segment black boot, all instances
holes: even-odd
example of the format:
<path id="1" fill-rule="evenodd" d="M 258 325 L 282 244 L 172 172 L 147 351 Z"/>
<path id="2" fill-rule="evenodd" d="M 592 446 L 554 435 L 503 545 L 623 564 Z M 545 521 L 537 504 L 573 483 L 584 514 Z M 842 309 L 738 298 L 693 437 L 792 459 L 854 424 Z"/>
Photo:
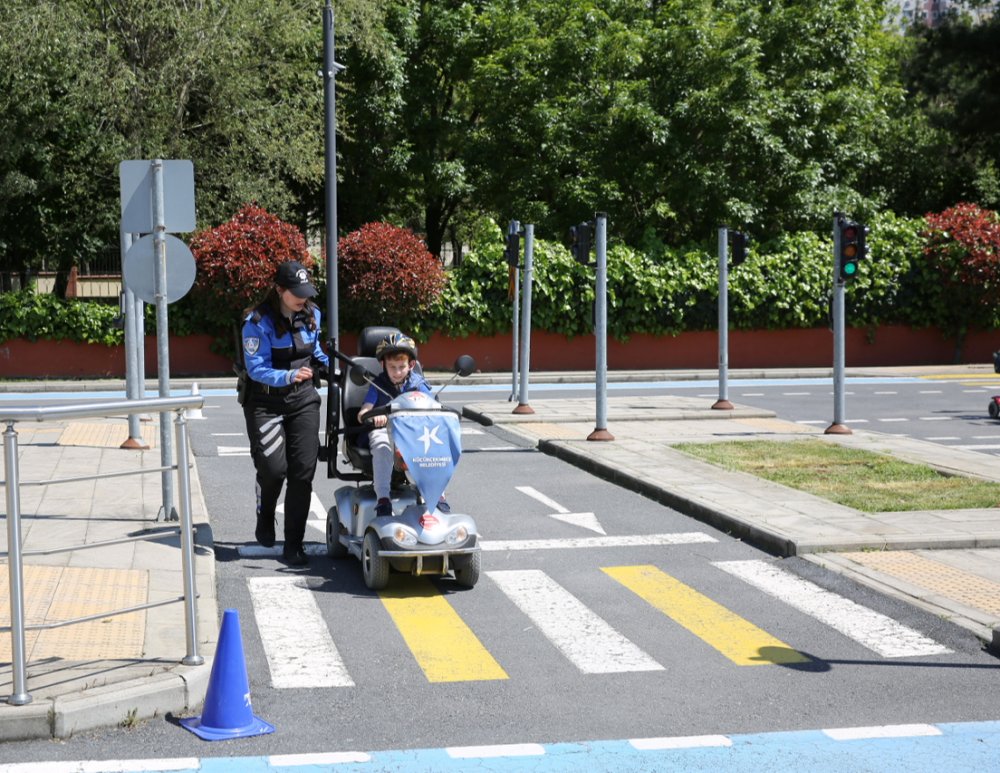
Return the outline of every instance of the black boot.
<path id="1" fill-rule="evenodd" d="M 276 540 L 275 535 L 275 519 L 273 515 L 269 516 L 259 513 L 257 515 L 257 523 L 255 531 L 255 537 L 257 541 L 262 547 L 269 548 L 274 546 Z"/>

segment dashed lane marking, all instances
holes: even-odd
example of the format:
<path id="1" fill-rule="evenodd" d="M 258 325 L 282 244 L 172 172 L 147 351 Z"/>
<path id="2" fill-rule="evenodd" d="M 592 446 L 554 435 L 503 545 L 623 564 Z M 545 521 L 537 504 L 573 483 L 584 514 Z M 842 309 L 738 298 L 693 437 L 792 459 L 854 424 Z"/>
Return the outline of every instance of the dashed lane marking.
<path id="1" fill-rule="evenodd" d="M 737 665 L 787 664 L 809 662 L 809 658 L 741 617 L 654 566 L 648 565 L 611 567 L 601 568 L 604 572 L 714 648 Z"/>
<path id="2" fill-rule="evenodd" d="M 714 562 L 715 566 L 829 626 L 882 656 L 892 658 L 947 654 L 951 650 L 908 627 L 882 614 L 854 602 L 764 561 L 748 560 L 744 561 Z"/>

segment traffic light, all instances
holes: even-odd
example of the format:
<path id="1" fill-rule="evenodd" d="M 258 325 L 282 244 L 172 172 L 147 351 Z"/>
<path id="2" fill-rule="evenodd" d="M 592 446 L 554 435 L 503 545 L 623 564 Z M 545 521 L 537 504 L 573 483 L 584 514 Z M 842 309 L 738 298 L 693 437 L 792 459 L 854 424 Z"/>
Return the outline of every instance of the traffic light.
<path id="1" fill-rule="evenodd" d="M 747 256 L 747 238 L 745 232 L 735 231 L 731 232 L 732 239 L 731 254 L 731 262 L 734 267 L 738 266 L 744 262 Z"/>
<path id="2" fill-rule="evenodd" d="M 509 266 L 516 268 L 519 264 L 520 242 L 520 237 L 518 232 L 514 231 L 507 234 L 505 252 L 505 259 Z"/>
<path id="3" fill-rule="evenodd" d="M 569 229 L 571 242 L 570 249 L 573 256 L 578 262 L 585 265 L 590 263 L 590 254 L 591 230 L 592 225 L 589 221 L 573 226 Z"/>
<path id="4" fill-rule="evenodd" d="M 864 224 L 842 218 L 838 222 L 839 233 L 838 272 L 839 278 L 843 283 L 857 277 L 859 263 L 866 257 L 865 237 L 868 230 Z"/>

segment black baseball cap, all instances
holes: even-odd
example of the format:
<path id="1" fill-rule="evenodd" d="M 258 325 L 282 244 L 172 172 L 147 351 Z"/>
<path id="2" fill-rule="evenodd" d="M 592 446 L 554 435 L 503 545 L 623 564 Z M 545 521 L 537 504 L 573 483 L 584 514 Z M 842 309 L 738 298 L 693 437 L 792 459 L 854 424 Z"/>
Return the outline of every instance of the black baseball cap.
<path id="1" fill-rule="evenodd" d="M 318 294 L 316 288 L 311 284 L 308 270 L 299 261 L 287 261 L 279 264 L 274 281 L 279 286 L 289 290 L 298 298 L 311 298 Z"/>

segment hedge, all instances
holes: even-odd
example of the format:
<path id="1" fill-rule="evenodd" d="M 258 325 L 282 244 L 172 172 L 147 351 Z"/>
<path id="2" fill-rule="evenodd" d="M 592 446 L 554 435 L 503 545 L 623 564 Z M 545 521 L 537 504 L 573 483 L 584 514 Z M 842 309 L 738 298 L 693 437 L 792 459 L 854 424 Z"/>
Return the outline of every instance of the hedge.
<path id="1" fill-rule="evenodd" d="M 676 249 L 653 243 L 643 253 L 619 243 L 608 248 L 608 331 L 620 341 L 635 333 L 666 334 L 715 329 L 717 322 L 718 266 L 714 248 L 698 246 Z M 746 263 L 729 271 L 729 318 L 732 329 L 808 328 L 827 325 L 833 271 L 831 235 L 802 232 L 785 234 L 767 243 L 751 243 Z M 935 326 L 957 335 L 942 310 L 940 277 L 924 257 L 926 221 L 883 214 L 870 221 L 869 256 L 846 291 L 847 322 L 854 327 L 900 324 L 918 327 Z M 487 336 L 511 330 L 511 302 L 508 295 L 508 272 L 501 229 L 488 219 L 474 225 L 470 251 L 448 275 L 448 281 L 438 301 L 417 317 L 399 321 L 421 339 L 438 330 L 457 337 L 475 334 Z M 534 242 L 532 326 L 537 329 L 573 336 L 591 332 L 594 295 L 594 270 L 575 262 L 564 244 L 540 239 Z M 100 343 L 120 343 L 123 334 L 110 324 L 117 308 L 23 291 L 0 296 L 0 341 L 18 337 L 67 339 Z M 169 308 L 172 333 L 207 332 L 217 335 L 223 348 L 231 347 L 230 331 L 210 329 L 211 311 L 200 310 L 187 298 Z M 995 311 L 984 321 L 987 328 L 1000 327 L 1000 318 Z M 146 326 L 152 332 L 152 314 Z"/>

